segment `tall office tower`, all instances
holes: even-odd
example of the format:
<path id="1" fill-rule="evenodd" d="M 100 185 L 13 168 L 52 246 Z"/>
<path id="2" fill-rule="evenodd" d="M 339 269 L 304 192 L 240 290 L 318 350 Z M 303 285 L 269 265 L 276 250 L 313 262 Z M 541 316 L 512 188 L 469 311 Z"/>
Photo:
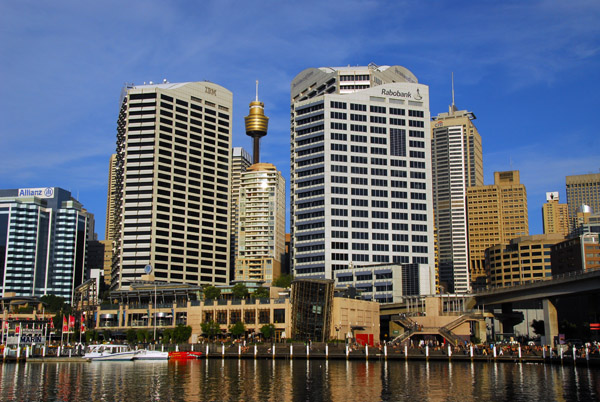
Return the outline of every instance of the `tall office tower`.
<path id="1" fill-rule="evenodd" d="M 230 279 L 235 279 L 235 260 L 238 249 L 238 232 L 239 202 L 239 194 L 241 178 L 243 174 L 251 164 L 251 157 L 249 153 L 241 147 L 234 147 L 232 150 L 231 188 L 231 199 L 230 230 Z"/>
<path id="2" fill-rule="evenodd" d="M 468 256 L 466 192 L 469 187 L 483 185 L 483 162 L 481 137 L 472 121 L 476 118 L 474 114 L 465 110 L 457 110 L 453 100 L 448 113 L 441 113 L 433 119 L 432 140 L 433 201 L 437 234 L 438 267 L 440 283 L 445 287 L 447 291 L 461 293 L 471 290 Z"/>
<path id="3" fill-rule="evenodd" d="M 253 138 L 253 164 L 256 164 L 260 162 L 260 139 L 267 134 L 268 122 L 269 118 L 264 115 L 264 104 L 258 100 L 258 80 L 256 83 L 256 100 L 250 103 L 250 111 L 249 115 L 245 117 L 246 134 Z"/>
<path id="4" fill-rule="evenodd" d="M 586 174 L 582 175 L 566 176 L 566 186 L 567 202 L 569 211 L 570 229 L 572 232 L 578 226 L 577 219 L 577 210 L 584 205 L 591 207 L 593 213 L 600 213 L 600 173 L 594 174 Z"/>
<path id="5" fill-rule="evenodd" d="M 107 198 L 106 223 L 105 232 L 105 240 L 115 240 L 115 205 L 117 197 L 116 187 L 117 161 L 117 154 L 112 154 L 109 160 L 109 164 Z"/>
<path id="6" fill-rule="evenodd" d="M 485 259 L 485 250 L 492 246 L 503 243 L 508 243 L 511 239 L 529 235 L 527 197 L 525 186 L 520 183 L 519 171 L 494 172 L 494 185 L 488 185 L 471 187 L 467 189 L 467 211 L 469 252 L 471 281 L 478 288 L 484 287 L 486 282 Z"/>
<path id="7" fill-rule="evenodd" d="M 338 279 L 334 271 L 367 265 L 395 263 L 400 270 L 402 264 L 419 264 L 419 281 L 428 285 L 421 288 L 421 294 L 435 293 L 433 230 L 433 213 L 431 196 L 430 123 L 428 87 L 419 83 L 413 73 L 401 66 L 379 66 L 371 64 L 365 67 L 310 68 L 298 74 L 291 84 L 291 252 L 292 266 L 296 277 Z"/>
<path id="8" fill-rule="evenodd" d="M 566 237 L 569 233 L 568 208 L 568 204 L 559 204 L 559 192 L 546 192 L 546 202 L 542 207 L 543 229 L 545 234 L 559 233 Z"/>
<path id="9" fill-rule="evenodd" d="M 86 269 L 86 245 L 88 214 L 79 202 L 71 197 L 71 192 L 55 187 L 0 190 L 0 294 L 4 296 L 11 291 L 20 296 L 39 296 L 50 294 L 62 297 L 68 301 L 72 301 L 74 289 L 83 282 Z"/>
<path id="10" fill-rule="evenodd" d="M 274 165 L 266 163 L 252 164 L 241 176 L 239 195 L 238 251 L 235 264 L 235 281 L 263 281 L 268 283 L 280 276 L 285 254 L 285 181 Z"/>
<path id="11" fill-rule="evenodd" d="M 115 222 L 117 230 L 115 241 L 111 288 L 128 290 L 131 281 L 141 278 L 146 264 L 151 266 L 156 279 L 160 281 L 195 284 L 227 284 L 229 279 L 229 194 L 231 134 L 232 93 L 219 85 L 207 82 L 167 83 L 125 87 L 123 91 L 117 129 L 117 173 L 115 179 L 117 190 Z"/>

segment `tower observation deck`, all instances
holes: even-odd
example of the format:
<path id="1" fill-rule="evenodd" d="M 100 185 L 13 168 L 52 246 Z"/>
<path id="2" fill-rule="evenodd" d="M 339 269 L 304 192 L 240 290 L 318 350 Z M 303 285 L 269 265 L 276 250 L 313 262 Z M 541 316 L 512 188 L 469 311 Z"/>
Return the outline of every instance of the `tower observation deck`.
<path id="1" fill-rule="evenodd" d="M 258 80 L 256 83 L 256 99 L 249 104 L 250 110 L 249 115 L 245 117 L 245 126 L 247 135 L 253 138 L 253 164 L 260 163 L 260 152 L 259 148 L 260 138 L 267 134 L 268 124 L 269 119 L 264 113 L 264 104 L 258 100 Z"/>

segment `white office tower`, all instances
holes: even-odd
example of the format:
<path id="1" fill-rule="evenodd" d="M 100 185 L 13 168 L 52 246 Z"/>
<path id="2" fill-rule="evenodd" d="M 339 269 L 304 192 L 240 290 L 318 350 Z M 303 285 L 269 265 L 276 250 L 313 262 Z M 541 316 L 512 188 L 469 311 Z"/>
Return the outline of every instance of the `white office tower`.
<path id="1" fill-rule="evenodd" d="M 401 269 L 403 264 L 419 264 L 418 278 L 411 278 L 419 284 L 418 294 L 435 294 L 433 210 L 431 196 L 430 123 L 428 86 L 420 84 L 410 71 L 400 66 L 378 66 L 371 64 L 365 67 L 310 68 L 297 75 L 291 85 L 291 211 L 292 261 L 295 277 L 332 278 L 340 283 L 335 271 L 367 265 L 373 267 L 373 277 L 379 274 L 374 266 L 396 264 L 396 269 Z"/>
<path id="2" fill-rule="evenodd" d="M 148 264 L 158 281 L 195 284 L 227 284 L 229 280 L 229 220 L 232 93 L 221 86 L 208 82 L 166 83 L 126 87 L 123 91 L 117 129 L 117 152 L 115 242 L 111 288 L 128 290 L 131 281 L 139 279 Z"/>
<path id="3" fill-rule="evenodd" d="M 257 163 L 250 166 L 241 176 L 239 195 L 238 251 L 236 259 L 235 281 L 260 281 L 269 283 L 280 276 L 285 250 L 285 181 L 281 174 L 274 165 L 267 163 Z"/>
<path id="4" fill-rule="evenodd" d="M 437 233 L 440 283 L 446 287 L 447 291 L 455 293 L 463 293 L 471 290 L 471 271 L 475 274 L 486 270 L 483 266 L 469 268 L 467 221 L 467 188 L 483 185 L 483 173 L 482 140 L 473 122 L 475 115 L 465 110 L 457 110 L 453 102 L 448 113 L 441 113 L 433 120 L 432 151 L 433 193 Z"/>
<path id="5" fill-rule="evenodd" d="M 231 192 L 230 206 L 231 204 L 230 221 L 230 279 L 235 279 L 235 259 L 237 254 L 238 234 L 239 200 L 239 194 L 241 178 L 242 175 L 251 164 L 251 156 L 246 150 L 241 147 L 234 147 L 232 150 L 232 160 L 230 194 Z"/>

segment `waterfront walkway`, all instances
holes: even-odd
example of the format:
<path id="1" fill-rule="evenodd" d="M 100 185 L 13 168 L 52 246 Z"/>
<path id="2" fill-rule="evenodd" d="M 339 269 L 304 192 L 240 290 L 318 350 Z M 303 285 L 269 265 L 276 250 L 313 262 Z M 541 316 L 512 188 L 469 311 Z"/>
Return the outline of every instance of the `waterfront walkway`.
<path id="1" fill-rule="evenodd" d="M 485 362 L 523 362 L 534 363 L 586 365 L 600 367 L 600 354 L 596 347 L 588 348 L 587 354 L 585 348 L 577 349 L 574 358 L 572 349 L 564 349 L 562 355 L 558 349 L 549 350 L 538 347 L 522 347 L 519 354 L 519 346 L 509 346 L 497 347 L 494 355 L 494 348 L 480 346 L 474 347 L 471 355 L 471 348 L 451 348 L 449 352 L 447 347 L 407 347 L 396 345 L 369 347 L 353 345 L 348 347 L 344 344 L 311 343 L 309 347 L 304 343 L 263 343 L 244 346 L 240 344 L 205 343 L 192 345 L 188 344 L 177 346 L 180 351 L 188 350 L 201 351 L 203 358 L 238 359 L 310 359 L 361 360 L 376 361 L 380 360 L 411 361 L 462 361 Z M 86 360 L 74 353 L 70 355 L 55 356 L 49 353 L 44 357 L 32 353 L 26 361 L 31 362 L 82 362 Z M 175 345 L 171 345 L 166 349 L 175 349 Z M 9 358 L 6 362 L 16 361 Z"/>

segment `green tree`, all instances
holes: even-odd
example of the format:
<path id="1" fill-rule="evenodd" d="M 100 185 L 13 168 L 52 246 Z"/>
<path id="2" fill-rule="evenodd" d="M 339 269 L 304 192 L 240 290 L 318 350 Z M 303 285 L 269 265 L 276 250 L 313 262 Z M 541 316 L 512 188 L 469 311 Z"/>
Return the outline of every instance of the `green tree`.
<path id="1" fill-rule="evenodd" d="M 207 285 L 203 290 L 205 299 L 212 300 L 219 298 L 221 294 L 221 290 L 211 285 Z"/>
<path id="2" fill-rule="evenodd" d="M 265 299 L 270 297 L 270 293 L 269 289 L 263 287 L 259 287 L 252 293 L 252 297 L 256 299 Z"/>
<path id="3" fill-rule="evenodd" d="M 545 335 L 544 320 L 535 320 L 535 318 L 532 322 L 531 327 L 536 335 L 540 335 L 541 336 Z"/>
<path id="4" fill-rule="evenodd" d="M 168 328 L 164 330 L 162 334 L 162 343 L 166 344 L 171 343 L 171 341 L 174 337 L 174 333 L 173 329 Z"/>
<path id="5" fill-rule="evenodd" d="M 136 333 L 137 339 L 139 343 L 146 343 L 151 338 L 150 335 L 149 331 L 145 329 L 138 329 Z"/>
<path id="6" fill-rule="evenodd" d="M 98 340 L 98 332 L 95 330 L 87 330 L 85 334 L 85 338 L 87 343 L 90 343 Z"/>
<path id="7" fill-rule="evenodd" d="M 248 296 L 249 292 L 245 284 L 241 283 L 238 283 L 232 287 L 232 293 L 235 298 L 240 299 L 244 299 Z"/>
<path id="8" fill-rule="evenodd" d="M 266 339 L 271 339 L 273 336 L 275 332 L 275 326 L 272 324 L 264 324 L 260 329 L 260 331 Z"/>
<path id="9" fill-rule="evenodd" d="M 131 328 L 126 333 L 126 338 L 128 343 L 131 344 L 135 344 L 137 341 L 137 333 L 135 329 Z"/>
<path id="10" fill-rule="evenodd" d="M 245 324 L 241 321 L 239 321 L 229 327 L 229 330 L 232 335 L 239 338 L 239 337 L 245 333 L 246 329 Z"/>
<path id="11" fill-rule="evenodd" d="M 220 324 L 214 321 L 207 321 L 209 322 L 205 322 L 201 323 L 201 327 L 203 334 L 205 334 L 210 340 L 210 338 L 216 336 L 219 332 L 220 334 Z"/>
<path id="12" fill-rule="evenodd" d="M 272 286 L 285 288 L 289 288 L 294 278 L 293 275 L 289 274 L 283 274 L 277 278 L 272 282 Z"/>
<path id="13" fill-rule="evenodd" d="M 66 303 L 64 298 L 50 294 L 41 297 L 40 300 L 44 303 L 45 307 L 48 312 L 53 313 L 66 312 L 66 313 L 70 312 L 70 304 Z"/>
<path id="14" fill-rule="evenodd" d="M 192 330 L 191 326 L 184 326 L 183 324 L 179 324 L 173 331 L 173 340 L 177 343 L 187 343 L 192 334 Z"/>

